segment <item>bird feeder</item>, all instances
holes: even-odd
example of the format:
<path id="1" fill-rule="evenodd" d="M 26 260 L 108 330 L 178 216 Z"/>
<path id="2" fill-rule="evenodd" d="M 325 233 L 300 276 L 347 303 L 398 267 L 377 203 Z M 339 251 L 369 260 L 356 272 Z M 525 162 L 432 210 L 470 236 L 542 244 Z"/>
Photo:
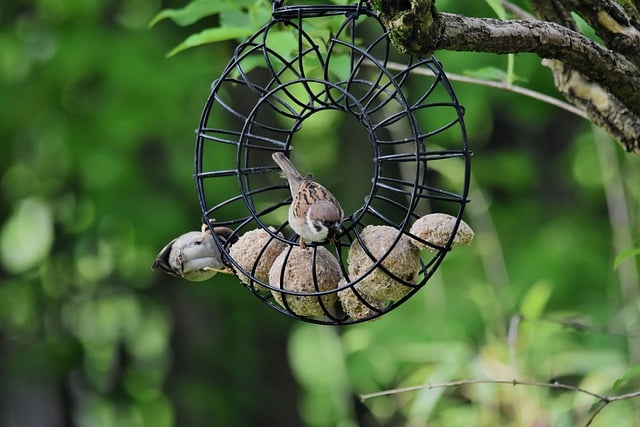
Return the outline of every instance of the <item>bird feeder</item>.
<path id="1" fill-rule="evenodd" d="M 355 323 L 377 318 L 401 305 L 426 284 L 453 245 L 467 232 L 462 217 L 469 190 L 470 155 L 461 107 L 439 61 L 432 57 L 422 59 L 399 53 L 390 44 L 389 35 L 367 1 L 352 5 L 285 5 L 276 1 L 270 21 L 236 48 L 220 76 L 214 80 L 198 126 L 195 150 L 195 180 L 204 222 L 232 228 L 239 241 L 215 239 L 226 264 L 233 269 L 245 287 L 267 305 L 287 315 L 307 322 L 335 325 Z M 362 167 L 371 171 L 359 200 L 324 181 L 345 207 L 344 231 L 331 242 L 308 243 L 301 249 L 298 237 L 287 224 L 287 212 L 291 199 L 288 187 L 270 155 L 278 150 L 290 156 L 302 149 L 326 153 L 320 139 L 310 145 L 296 136 L 314 115 L 327 110 L 347 114 L 363 134 L 363 155 L 346 158 L 332 174 L 347 179 Z M 431 240 L 428 230 L 418 230 L 423 218 L 436 212 L 448 218 L 448 233 Z M 336 157 L 353 141 L 346 137 L 338 145 Z M 354 205 L 347 209 L 346 199 Z"/>

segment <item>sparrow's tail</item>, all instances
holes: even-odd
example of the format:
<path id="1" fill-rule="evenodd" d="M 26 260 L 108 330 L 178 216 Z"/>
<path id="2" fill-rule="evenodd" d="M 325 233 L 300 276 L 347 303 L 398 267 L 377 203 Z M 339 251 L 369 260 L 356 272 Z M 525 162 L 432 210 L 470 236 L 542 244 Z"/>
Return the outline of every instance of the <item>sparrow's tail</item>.
<path id="1" fill-rule="evenodd" d="M 289 159 L 281 152 L 276 152 L 271 155 L 273 159 L 283 172 L 285 178 L 288 180 L 291 187 L 296 186 L 301 182 L 304 178 Z"/>

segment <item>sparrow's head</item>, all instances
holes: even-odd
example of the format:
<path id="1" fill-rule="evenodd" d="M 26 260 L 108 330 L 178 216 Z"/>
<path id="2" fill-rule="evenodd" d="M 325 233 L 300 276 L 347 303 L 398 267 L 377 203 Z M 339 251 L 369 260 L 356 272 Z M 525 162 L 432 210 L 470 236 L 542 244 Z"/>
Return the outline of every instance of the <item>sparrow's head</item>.
<path id="1" fill-rule="evenodd" d="M 332 239 L 343 231 L 341 224 L 343 217 L 343 212 L 341 208 L 332 202 L 323 200 L 315 203 L 310 207 L 307 213 L 307 223 L 310 233 L 316 236 L 311 241 L 324 241 L 328 239 Z"/>

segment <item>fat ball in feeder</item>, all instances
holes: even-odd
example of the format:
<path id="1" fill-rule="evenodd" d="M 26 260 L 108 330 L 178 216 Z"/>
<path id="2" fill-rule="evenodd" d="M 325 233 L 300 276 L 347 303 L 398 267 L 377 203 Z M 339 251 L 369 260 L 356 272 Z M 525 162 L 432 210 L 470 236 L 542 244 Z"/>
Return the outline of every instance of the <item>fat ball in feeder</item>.
<path id="1" fill-rule="evenodd" d="M 258 228 L 247 232 L 240 237 L 237 242 L 232 245 L 229 251 L 229 255 L 235 262 L 233 268 L 237 276 L 241 282 L 248 286 L 253 286 L 255 290 L 262 292 L 269 292 L 269 289 L 256 282 L 257 281 L 267 284 L 269 283 L 269 271 L 271 267 L 276 259 L 288 245 L 274 236 L 264 229 Z M 275 229 L 271 227 L 268 229 L 275 234 Z M 253 280 L 248 274 L 250 274 L 255 280 Z"/>
<path id="2" fill-rule="evenodd" d="M 283 251 L 276 259 L 269 272 L 269 283 L 272 288 L 272 294 L 276 302 L 286 309 L 300 316 L 317 317 L 332 317 L 334 312 L 334 306 L 337 300 L 336 292 L 324 293 L 336 289 L 342 277 L 340 264 L 334 256 L 326 249 L 320 246 L 313 249 L 295 246 L 288 250 Z M 289 294 L 283 291 L 292 291 L 299 294 Z M 319 292 L 325 294 L 315 295 Z"/>

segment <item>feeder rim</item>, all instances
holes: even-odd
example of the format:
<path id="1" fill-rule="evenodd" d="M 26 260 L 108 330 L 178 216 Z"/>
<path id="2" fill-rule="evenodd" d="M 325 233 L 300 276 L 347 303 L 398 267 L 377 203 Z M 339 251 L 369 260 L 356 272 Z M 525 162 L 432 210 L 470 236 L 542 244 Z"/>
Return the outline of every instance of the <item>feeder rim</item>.
<path id="1" fill-rule="evenodd" d="M 351 5 L 298 5 L 282 6 L 283 0 L 273 1 L 273 10 L 272 15 L 273 19 L 277 20 L 281 19 L 286 20 L 297 18 L 332 16 L 345 15 L 344 16 L 365 14 L 371 16 L 375 15 L 375 11 L 371 9 L 366 1 Z"/>

